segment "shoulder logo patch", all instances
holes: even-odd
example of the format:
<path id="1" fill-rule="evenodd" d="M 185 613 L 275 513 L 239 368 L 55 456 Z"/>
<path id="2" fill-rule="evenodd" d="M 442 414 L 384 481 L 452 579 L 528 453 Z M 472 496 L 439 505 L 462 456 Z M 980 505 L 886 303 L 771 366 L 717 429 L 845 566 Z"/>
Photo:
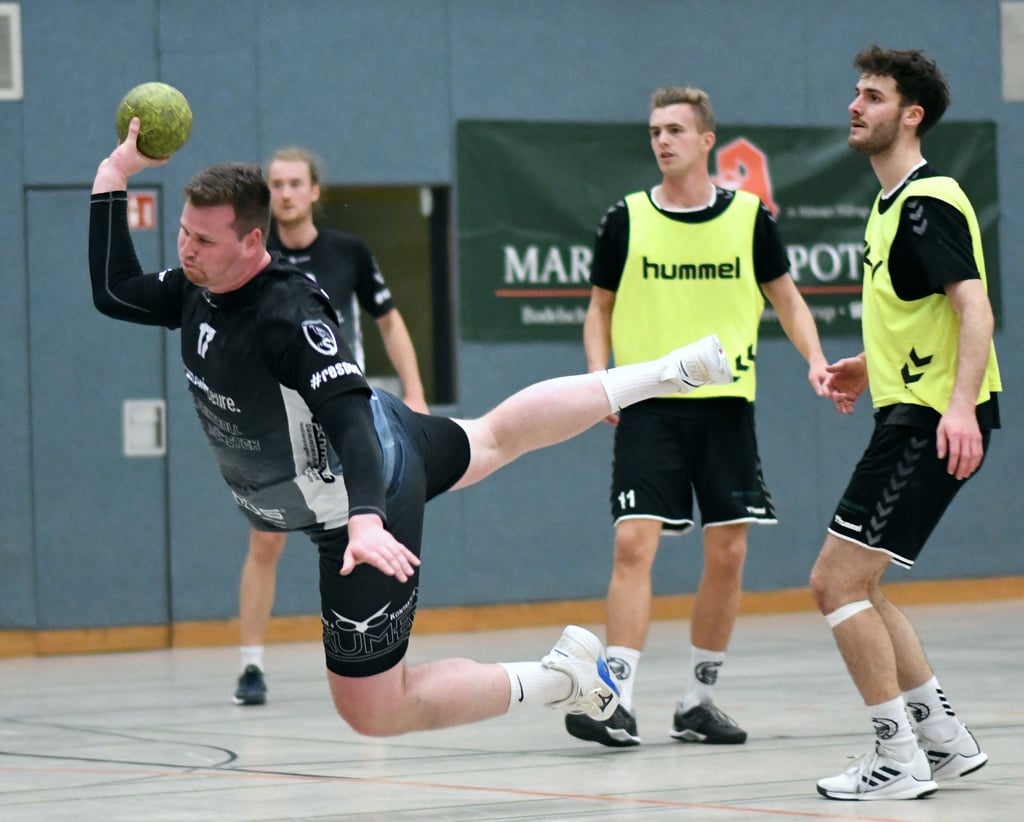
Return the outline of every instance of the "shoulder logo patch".
<path id="1" fill-rule="evenodd" d="M 338 344 L 333 331 L 327 323 L 319 319 L 307 320 L 302 322 L 302 330 L 307 341 L 314 350 L 326 356 L 335 356 L 338 352 Z"/>

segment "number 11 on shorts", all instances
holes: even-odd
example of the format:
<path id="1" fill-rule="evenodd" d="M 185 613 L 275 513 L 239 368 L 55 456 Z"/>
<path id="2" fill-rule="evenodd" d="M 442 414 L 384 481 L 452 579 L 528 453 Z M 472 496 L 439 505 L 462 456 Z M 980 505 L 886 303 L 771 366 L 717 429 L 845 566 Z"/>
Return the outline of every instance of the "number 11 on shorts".
<path id="1" fill-rule="evenodd" d="M 620 509 L 623 510 L 636 507 L 635 492 L 632 488 L 618 494 L 618 500 Z"/>

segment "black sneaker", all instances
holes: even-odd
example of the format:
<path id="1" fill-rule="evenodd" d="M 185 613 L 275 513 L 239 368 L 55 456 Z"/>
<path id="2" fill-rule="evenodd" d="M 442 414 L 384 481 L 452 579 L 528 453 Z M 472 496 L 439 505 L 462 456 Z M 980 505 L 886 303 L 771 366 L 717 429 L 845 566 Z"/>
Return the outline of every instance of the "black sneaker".
<path id="1" fill-rule="evenodd" d="M 736 724 L 734 720 L 719 709 L 711 702 L 699 704 L 684 713 L 678 707 L 674 715 L 671 736 L 682 741 L 701 742 L 707 744 L 741 744 L 746 741 L 747 733 Z"/>
<path id="2" fill-rule="evenodd" d="M 595 720 L 584 714 L 566 714 L 565 719 L 565 727 L 569 734 L 581 740 L 592 741 L 611 747 L 624 747 L 640 745 L 641 740 L 638 734 L 635 714 L 619 704 L 610 718 L 604 721 Z"/>
<path id="3" fill-rule="evenodd" d="M 261 705 L 265 703 L 266 699 L 267 688 L 262 671 L 255 665 L 248 665 L 238 680 L 238 685 L 234 697 L 235 704 L 242 705 Z"/>

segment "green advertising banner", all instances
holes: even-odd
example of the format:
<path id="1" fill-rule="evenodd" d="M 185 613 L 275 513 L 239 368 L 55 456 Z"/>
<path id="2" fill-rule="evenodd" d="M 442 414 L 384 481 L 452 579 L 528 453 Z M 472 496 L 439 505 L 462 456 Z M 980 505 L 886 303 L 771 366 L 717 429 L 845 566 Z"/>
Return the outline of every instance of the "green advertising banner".
<path id="1" fill-rule="evenodd" d="M 625 194 L 659 184 L 661 177 L 649 145 L 646 124 L 543 123 L 496 121 L 460 121 L 456 129 L 461 338 L 473 341 L 580 341 L 589 295 L 589 276 L 595 230 L 604 212 Z M 721 186 L 755 192 L 775 214 L 790 261 L 790 271 L 813 312 L 822 336 L 859 334 L 863 226 L 879 187 L 866 156 L 847 148 L 845 127 L 719 127 L 711 161 L 712 180 Z M 959 180 L 975 207 L 983 234 L 990 293 L 1000 323 L 995 123 L 989 122 L 953 122 L 938 124 L 925 140 L 925 154 L 930 163 Z M 762 325 L 763 336 L 780 336 L 783 332 L 769 304 Z"/>

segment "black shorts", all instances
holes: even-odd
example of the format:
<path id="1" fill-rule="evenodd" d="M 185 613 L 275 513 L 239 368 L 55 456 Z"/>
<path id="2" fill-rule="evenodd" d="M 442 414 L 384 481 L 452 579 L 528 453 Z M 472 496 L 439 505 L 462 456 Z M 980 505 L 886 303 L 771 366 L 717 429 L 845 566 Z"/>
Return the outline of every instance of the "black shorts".
<path id="1" fill-rule="evenodd" d="M 320 583 L 324 648 L 328 670 L 345 677 L 363 677 L 378 674 L 398 664 L 406 652 L 415 614 L 419 578 L 418 569 L 405 584 L 367 564 L 359 564 L 347 577 L 339 574 L 348 538 L 347 526 L 336 530 L 308 533 L 319 549 Z M 420 553 L 425 502 L 451 488 L 465 474 L 470 458 L 469 442 L 464 430 L 450 419 L 417 414 L 391 395 L 379 393 L 394 439 L 394 465 L 386 497 L 387 530 L 419 557 Z"/>
<path id="2" fill-rule="evenodd" d="M 877 412 L 873 434 L 837 506 L 827 530 L 837 537 L 889 555 L 893 563 L 905 568 L 912 568 L 927 539 L 966 480 L 958 480 L 947 472 L 948 458 L 938 459 L 936 429 L 939 418 L 935 413 L 932 425 L 903 424 L 902 420 L 919 421 L 922 415 L 914 414 L 915 419 L 903 414 L 903 406 L 890 406 Z M 982 430 L 983 446 L 987 454 L 991 431 Z"/>
<path id="3" fill-rule="evenodd" d="M 758 522 L 776 523 L 774 507 L 763 477 L 757 446 L 753 405 L 742 398 L 713 398 L 705 400 L 653 399 L 622 409 L 616 430 L 610 500 L 613 519 L 617 523 L 630 518 L 659 519 L 668 532 L 685 533 L 693 527 L 693 499 L 695 493 L 703 525 Z"/>

